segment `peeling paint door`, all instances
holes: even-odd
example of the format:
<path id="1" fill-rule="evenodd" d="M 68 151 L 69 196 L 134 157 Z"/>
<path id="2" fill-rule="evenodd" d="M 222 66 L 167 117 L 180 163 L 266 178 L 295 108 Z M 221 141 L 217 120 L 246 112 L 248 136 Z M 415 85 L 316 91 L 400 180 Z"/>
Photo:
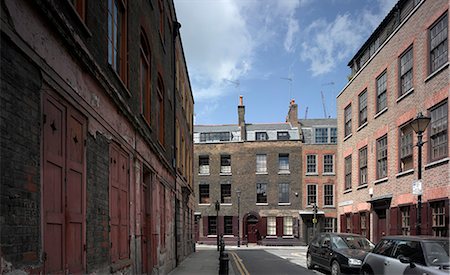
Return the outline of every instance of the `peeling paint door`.
<path id="1" fill-rule="evenodd" d="M 85 170 L 85 119 L 72 108 L 63 102 L 56 100 L 45 93 L 43 105 L 43 175 L 42 191 L 44 264 L 45 273 L 82 273 L 84 269 L 85 255 Z"/>

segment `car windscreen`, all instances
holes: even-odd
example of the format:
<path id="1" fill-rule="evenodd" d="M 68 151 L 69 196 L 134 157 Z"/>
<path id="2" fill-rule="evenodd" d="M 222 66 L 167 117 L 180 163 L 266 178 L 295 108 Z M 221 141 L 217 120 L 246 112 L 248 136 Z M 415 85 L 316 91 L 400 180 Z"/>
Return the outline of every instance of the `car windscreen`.
<path id="1" fill-rule="evenodd" d="M 425 256 L 429 265 L 442 266 L 442 265 L 447 266 L 450 264 L 449 253 L 449 241 L 447 240 L 437 240 L 435 241 L 429 241 L 422 243 L 424 244 Z"/>
<path id="2" fill-rule="evenodd" d="M 349 248 L 354 249 L 358 249 L 369 250 L 373 248 L 373 245 L 370 241 L 363 237 L 353 236 L 333 236 L 332 238 L 332 242 L 334 246 L 338 249 Z"/>

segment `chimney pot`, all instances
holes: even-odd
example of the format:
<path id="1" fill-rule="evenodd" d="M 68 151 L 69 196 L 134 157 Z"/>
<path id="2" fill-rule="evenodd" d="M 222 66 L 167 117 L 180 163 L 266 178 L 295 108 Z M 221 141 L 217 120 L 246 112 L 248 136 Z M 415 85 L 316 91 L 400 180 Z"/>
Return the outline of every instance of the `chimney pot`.
<path id="1" fill-rule="evenodd" d="M 242 106 L 243 106 L 243 97 L 241 94 L 239 97 L 239 105 Z"/>

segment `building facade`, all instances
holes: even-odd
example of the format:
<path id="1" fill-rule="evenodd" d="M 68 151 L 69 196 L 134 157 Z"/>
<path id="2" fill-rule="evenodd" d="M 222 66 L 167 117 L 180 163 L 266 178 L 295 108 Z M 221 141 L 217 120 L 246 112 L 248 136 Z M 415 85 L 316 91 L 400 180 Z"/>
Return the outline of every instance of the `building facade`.
<path id="1" fill-rule="evenodd" d="M 244 121 L 245 108 L 241 99 L 238 109 L 239 124 L 233 125 L 196 125 L 194 132 L 194 173 L 195 191 L 197 195 L 196 220 L 196 238 L 198 242 L 212 244 L 217 243 L 217 235 L 223 235 L 226 243 L 236 245 L 239 240 L 242 244 L 255 243 L 263 245 L 297 245 L 307 242 L 307 224 L 313 222 L 299 215 L 303 209 L 307 209 L 305 204 L 304 169 L 306 159 L 302 151 L 303 136 L 297 114 L 297 103 L 291 102 L 288 116 L 285 123 L 267 124 L 251 124 Z M 318 145 L 314 152 L 332 152 Z M 319 181 L 314 181 L 322 186 L 322 174 Z"/>
<path id="2" fill-rule="evenodd" d="M 193 100 L 174 8 L 173 1 L 84 1 L 2 1 L 1 6 L 1 149 L 1 174 L 0 235 L 2 272 L 19 271 L 34 273 L 140 273 L 166 274 L 193 251 L 193 204 L 192 163 L 186 160 L 193 152 L 191 140 L 193 128 L 192 121 Z M 180 154 L 185 157 L 183 164 L 179 158 Z"/>
<path id="3" fill-rule="evenodd" d="M 397 234 L 416 235 L 419 227 L 423 235 L 449 236 L 449 211 L 450 183 L 448 128 L 449 98 L 448 23 L 448 1 L 424 1 L 400 0 L 349 63 L 352 72 L 349 82 L 337 97 L 338 119 L 338 212 L 340 216 L 339 228 L 343 232 L 351 232 L 363 234 L 376 243 L 382 236 Z M 413 184 L 418 178 L 418 157 L 417 136 L 410 123 L 419 113 L 432 118 L 423 136 L 425 143 L 422 148 L 421 207 L 418 202 L 420 192 L 413 191 Z M 421 223 L 417 222 L 421 216 Z"/>

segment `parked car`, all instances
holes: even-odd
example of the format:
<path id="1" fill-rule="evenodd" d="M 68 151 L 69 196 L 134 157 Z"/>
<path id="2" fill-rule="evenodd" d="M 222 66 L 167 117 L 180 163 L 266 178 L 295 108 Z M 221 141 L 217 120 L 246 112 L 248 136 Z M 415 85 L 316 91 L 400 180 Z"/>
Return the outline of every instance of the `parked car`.
<path id="1" fill-rule="evenodd" d="M 364 258 L 366 255 L 374 246 L 368 239 L 360 235 L 344 233 L 320 233 L 312 240 L 308 247 L 307 254 L 307 266 L 309 270 L 316 266 L 331 271 L 331 275 L 337 275 L 343 273 L 359 274 L 360 268 Z"/>
<path id="2" fill-rule="evenodd" d="M 388 236 L 382 238 L 370 254 L 368 254 L 364 260 L 361 270 L 361 274 L 450 274 L 449 247 L 449 239 L 425 236 Z"/>

